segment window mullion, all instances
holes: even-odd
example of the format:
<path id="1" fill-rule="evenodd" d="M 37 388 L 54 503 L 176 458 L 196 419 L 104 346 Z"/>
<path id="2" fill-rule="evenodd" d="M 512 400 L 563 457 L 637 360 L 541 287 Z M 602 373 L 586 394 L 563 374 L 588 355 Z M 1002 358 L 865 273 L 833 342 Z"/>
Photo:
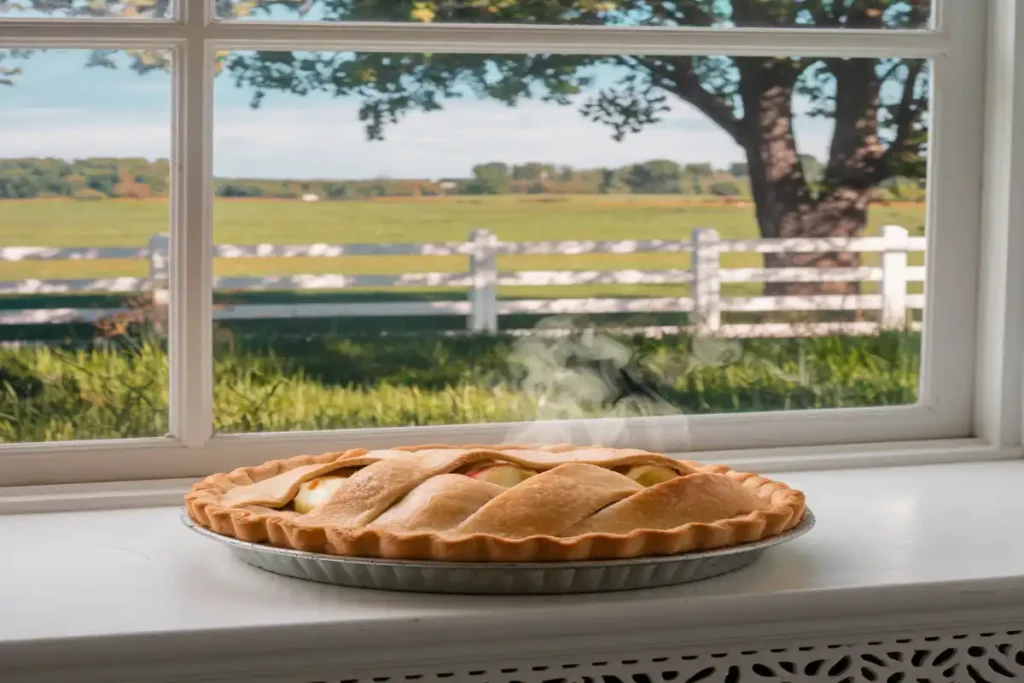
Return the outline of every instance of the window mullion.
<path id="1" fill-rule="evenodd" d="M 984 32 L 985 12 L 961 3 L 946 3 L 943 18 L 957 35 L 948 54 L 932 62 L 930 139 L 928 147 L 926 293 L 928 304 L 925 311 L 922 356 L 920 402 L 962 433 L 971 430 L 971 394 L 964 389 L 971 387 L 975 341 L 972 327 L 964 321 L 973 317 L 976 305 L 979 243 L 980 185 L 967 180 L 980 177 L 982 164 L 981 142 L 984 125 L 982 113 L 984 91 L 982 80 L 976 76 L 984 71 Z"/>
<path id="2" fill-rule="evenodd" d="M 206 27 L 210 24 L 209 3 L 204 0 L 183 0 L 183 18 L 187 39 L 177 50 L 174 77 L 174 131 L 172 177 L 173 199 L 171 218 L 170 331 L 169 350 L 171 435 L 188 447 L 202 446 L 212 435 L 213 354 L 212 345 L 212 221 L 211 198 L 212 166 L 213 51 L 206 42 Z"/>
<path id="3" fill-rule="evenodd" d="M 862 30 L 754 28 L 734 29 L 725 28 L 590 26 L 548 26 L 501 24 L 430 24 L 363 22 L 317 22 L 219 21 L 208 27 L 207 36 L 224 49 L 290 50 L 300 46 L 306 50 L 347 50 L 401 52 L 491 53 L 632 54 L 727 54 L 735 56 L 776 54 L 849 57 L 873 57 L 879 54 L 895 57 L 933 57 L 941 55 L 950 45 L 948 36 L 940 32 L 919 30 Z"/>
<path id="4" fill-rule="evenodd" d="M 99 20 L 89 19 L 58 19 L 52 18 L 33 20 L 0 18 L 0 42 L 6 48 L 34 48 L 69 49 L 108 48 L 115 46 L 142 48 L 166 48 L 168 44 L 183 39 L 185 31 L 182 25 L 169 20 L 151 19 L 144 20 L 108 19 Z"/>

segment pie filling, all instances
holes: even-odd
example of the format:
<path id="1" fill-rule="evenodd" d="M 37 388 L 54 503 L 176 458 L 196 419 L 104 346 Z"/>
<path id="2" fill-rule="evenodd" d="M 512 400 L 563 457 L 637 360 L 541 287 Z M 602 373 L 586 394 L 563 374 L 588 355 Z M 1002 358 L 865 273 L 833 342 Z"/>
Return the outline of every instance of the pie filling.
<path id="1" fill-rule="evenodd" d="M 291 509 L 301 514 L 312 512 L 326 504 L 338 490 L 349 475 L 345 474 L 333 474 L 322 476 L 301 484 L 295 497 L 291 502 Z"/>

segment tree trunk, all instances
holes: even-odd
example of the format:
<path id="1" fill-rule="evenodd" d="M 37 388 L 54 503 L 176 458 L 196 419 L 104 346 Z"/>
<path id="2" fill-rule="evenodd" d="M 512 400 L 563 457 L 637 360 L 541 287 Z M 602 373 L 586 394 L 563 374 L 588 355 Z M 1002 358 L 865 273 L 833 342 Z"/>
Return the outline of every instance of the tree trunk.
<path id="1" fill-rule="evenodd" d="M 821 187 L 811 189 L 804 172 L 793 129 L 792 97 L 797 73 L 790 60 L 745 58 L 736 60 L 741 73 L 740 94 L 743 105 L 742 138 L 747 156 L 751 186 L 760 233 L 764 238 L 849 237 L 861 235 L 866 225 L 867 211 L 874 182 L 871 170 L 881 151 L 877 135 L 878 94 L 874 60 L 850 60 L 832 65 L 837 81 L 835 128 L 825 178 Z M 770 268 L 793 267 L 824 268 L 858 266 L 860 254 L 849 252 L 765 254 L 765 265 Z M 765 294 L 772 295 L 857 294 L 861 289 L 857 282 L 774 282 L 765 284 Z"/>
<path id="2" fill-rule="evenodd" d="M 811 207 L 806 208 L 778 207 L 777 212 L 780 217 L 778 237 L 854 237 L 862 234 L 866 225 L 869 195 L 849 191 L 816 203 Z M 804 268 L 845 268 L 860 266 L 859 254 L 855 252 L 818 252 L 803 253 L 765 254 L 765 266 L 769 268 L 799 267 Z M 790 282 L 766 282 L 764 290 L 768 296 L 837 294 L 854 295 L 860 293 L 860 282 Z"/>

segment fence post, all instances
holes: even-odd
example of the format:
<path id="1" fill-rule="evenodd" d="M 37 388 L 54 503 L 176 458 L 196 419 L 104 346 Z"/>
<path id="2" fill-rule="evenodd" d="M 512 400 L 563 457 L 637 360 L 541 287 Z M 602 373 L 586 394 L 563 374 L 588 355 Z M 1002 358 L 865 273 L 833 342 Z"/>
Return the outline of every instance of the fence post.
<path id="1" fill-rule="evenodd" d="M 907 289 L 907 274 L 909 234 L 905 228 L 897 225 L 887 225 L 882 228 L 882 235 L 885 245 L 885 250 L 882 255 L 881 310 L 879 323 L 882 329 L 903 329 L 906 325 L 907 307 L 906 303 Z"/>
<path id="2" fill-rule="evenodd" d="M 469 256 L 470 287 L 469 291 L 470 311 L 468 319 L 468 326 L 471 331 L 493 334 L 498 331 L 497 280 L 497 261 L 498 239 L 491 231 L 484 229 L 470 231 L 469 240 L 472 245 Z"/>
<path id="3" fill-rule="evenodd" d="M 168 263 L 170 242 L 169 234 L 162 233 L 151 236 L 148 244 L 149 254 L 149 287 L 154 313 L 153 323 L 157 332 L 162 335 L 166 333 L 166 328 L 169 297 L 169 267 Z"/>
<path id="4" fill-rule="evenodd" d="M 700 228 L 693 231 L 692 238 L 693 242 L 692 271 L 693 276 L 692 289 L 693 310 L 692 317 L 696 327 L 696 334 L 703 336 L 717 334 L 721 325 L 720 299 L 721 287 L 719 274 L 720 258 L 719 247 L 720 237 L 716 230 L 708 228 Z"/>

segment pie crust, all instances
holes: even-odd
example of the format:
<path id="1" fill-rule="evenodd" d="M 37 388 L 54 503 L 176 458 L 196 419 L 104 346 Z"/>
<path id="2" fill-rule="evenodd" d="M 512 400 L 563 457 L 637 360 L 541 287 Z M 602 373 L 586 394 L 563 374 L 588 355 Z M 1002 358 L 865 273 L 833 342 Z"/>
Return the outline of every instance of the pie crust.
<path id="1" fill-rule="evenodd" d="M 250 542 L 309 552 L 375 558 L 474 562 L 528 562 L 628 558 L 716 549 L 775 536 L 796 526 L 805 516 L 805 495 L 781 483 L 719 465 L 705 465 L 640 450 L 596 447 L 519 445 L 476 446 L 422 445 L 375 451 L 359 449 L 271 461 L 207 477 L 194 485 L 185 498 L 187 513 L 194 522 L 216 533 Z M 348 476 L 321 506 L 303 514 L 289 508 L 303 484 L 330 474 Z M 508 488 L 468 476 L 464 473 L 488 464 L 513 464 L 538 473 Z M 621 472 L 637 464 L 669 467 L 680 475 L 646 487 Z"/>

